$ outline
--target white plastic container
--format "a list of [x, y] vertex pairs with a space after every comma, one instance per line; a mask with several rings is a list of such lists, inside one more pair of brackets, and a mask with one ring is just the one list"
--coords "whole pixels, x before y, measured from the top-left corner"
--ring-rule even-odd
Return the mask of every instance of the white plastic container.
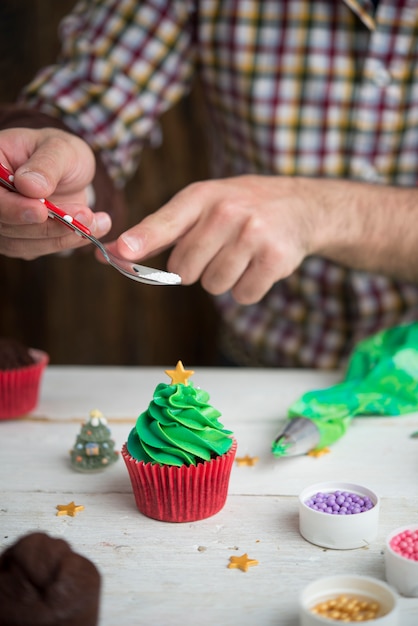
[[[323, 482], [306, 488], [299, 494], [299, 529], [302, 536], [308, 541], [319, 546], [334, 549], [352, 549], [366, 546], [376, 539], [378, 532], [380, 501], [377, 495], [366, 487], [357, 484], [340, 482]], [[374, 506], [367, 511], [349, 515], [335, 515], [318, 511], [311, 508], [305, 503], [309, 498], [319, 492], [330, 493], [338, 490], [351, 492], [357, 495], [366, 496], [373, 502]]]
[[389, 534], [386, 539], [385, 554], [386, 581], [392, 586], [402, 595], [408, 597], [418, 597], [418, 561], [412, 560], [400, 555], [391, 548], [390, 543], [392, 539], [402, 532], [407, 530], [414, 531], [418, 531], [418, 525], [411, 525], [398, 528]]
[[344, 594], [358, 598], [363, 598], [369, 601], [376, 601], [379, 605], [379, 612], [377, 617], [364, 623], [371, 626], [401, 626], [398, 598], [392, 589], [386, 583], [370, 577], [347, 575], [339, 575], [319, 579], [306, 587], [302, 592], [299, 599], [299, 612], [300, 626], [329, 626], [333, 624], [342, 623], [319, 615], [312, 612], [312, 608], [318, 604]]

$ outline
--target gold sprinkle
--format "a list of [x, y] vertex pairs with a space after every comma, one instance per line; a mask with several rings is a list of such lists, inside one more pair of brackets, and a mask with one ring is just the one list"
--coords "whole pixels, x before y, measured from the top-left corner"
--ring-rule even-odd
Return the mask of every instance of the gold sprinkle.
[[174, 370], [165, 370], [165, 372], [171, 379], [171, 384], [182, 384], [186, 386], [188, 385], [188, 379], [194, 374], [194, 370], [185, 370], [182, 362], [179, 360]]
[[253, 466], [259, 461], [259, 457], [255, 456], [256, 457], [252, 457], [247, 454], [243, 457], [237, 457], [235, 460], [238, 466]]
[[311, 457], [318, 458], [325, 455], [330, 453], [331, 452], [330, 448], [326, 447], [322, 448], [319, 448], [321, 449], [316, 448], [308, 452], [307, 455]]
[[348, 623], [356, 623], [369, 621], [374, 619], [379, 616], [380, 606], [375, 600], [367, 600], [369, 599], [347, 596], [342, 594], [334, 598], [318, 603], [309, 610], [314, 613], [327, 619]]
[[231, 556], [229, 560], [228, 568], [236, 568], [240, 569], [245, 572], [247, 572], [250, 566], [255, 566], [259, 564], [257, 560], [249, 558], [247, 552], [239, 557]]
[[57, 511], [58, 509], [57, 516], [61, 516], [66, 515], [74, 517], [80, 511], [84, 510], [84, 506], [82, 505], [75, 505], [74, 501], [68, 504], [64, 505], [57, 505], [56, 507]]

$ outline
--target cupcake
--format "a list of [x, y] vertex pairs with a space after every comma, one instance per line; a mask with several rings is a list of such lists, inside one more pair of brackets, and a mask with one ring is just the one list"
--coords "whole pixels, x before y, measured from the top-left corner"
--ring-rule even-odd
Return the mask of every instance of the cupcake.
[[165, 370], [172, 383], [158, 383], [147, 410], [140, 414], [122, 449], [122, 454], [128, 470], [138, 510], [149, 517], [168, 522], [190, 522], [210, 517], [222, 509], [226, 500], [230, 475], [236, 450], [236, 442], [231, 433], [219, 422], [220, 412], [208, 404], [209, 394], [188, 380], [194, 372], [190, 370], [185, 370], [180, 360], [174, 370]]
[[5, 338], [0, 338], [0, 419], [9, 419], [23, 416], [35, 408], [38, 403], [40, 384], [43, 371], [49, 361], [49, 357], [46, 353], [39, 350], [28, 348], [15, 339]]
[[0, 555], [0, 623], [4, 626], [71, 626], [75, 625], [94, 626], [98, 624], [101, 577], [96, 567], [90, 560], [75, 552], [65, 540], [58, 538], [53, 538], [43, 532], [34, 532], [20, 538]]

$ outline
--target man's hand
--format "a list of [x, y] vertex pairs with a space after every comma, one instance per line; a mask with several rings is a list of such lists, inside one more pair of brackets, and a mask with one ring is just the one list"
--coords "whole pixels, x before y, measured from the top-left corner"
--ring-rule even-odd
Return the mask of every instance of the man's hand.
[[418, 281], [418, 190], [340, 180], [271, 176], [246, 175], [227, 179], [194, 183], [177, 194], [163, 207], [123, 234], [112, 245], [114, 252], [133, 261], [146, 258], [172, 246], [167, 269], [180, 275], [184, 284], [190, 284], [200, 279], [203, 287], [214, 296], [230, 289], [238, 303], [249, 304], [259, 301], [276, 281], [288, 277], [308, 255], [319, 255], [354, 269], [386, 274], [399, 279]]
[[111, 224], [109, 216], [104, 213], [93, 213], [87, 206], [87, 189], [93, 178], [95, 169], [95, 161], [93, 153], [86, 143], [74, 135], [57, 129], [47, 128], [40, 130], [18, 128], [0, 131], [0, 160], [15, 176], [14, 182], [19, 194], [0, 188], [0, 254], [29, 260], [44, 255], [82, 246], [88, 243], [62, 224], [48, 218], [47, 208], [38, 199], [46, 197], [88, 227], [96, 237], [101, 237], [110, 230]]
[[169, 271], [180, 274], [184, 284], [190, 284], [200, 279], [203, 286], [209, 293], [217, 295], [231, 288], [237, 301], [246, 304], [259, 300], [276, 281], [291, 274], [309, 252], [312, 238], [311, 207], [313, 202], [300, 191], [296, 193], [294, 180], [275, 177], [244, 176], [233, 178], [192, 184], [180, 192], [162, 208], [122, 235], [117, 242], [117, 253], [131, 259], [148, 256], [170, 246], [174, 245], [168, 264]]

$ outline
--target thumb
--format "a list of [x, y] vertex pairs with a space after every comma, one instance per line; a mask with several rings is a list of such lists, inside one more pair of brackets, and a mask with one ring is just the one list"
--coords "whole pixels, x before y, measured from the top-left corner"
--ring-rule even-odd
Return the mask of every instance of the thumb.
[[84, 189], [93, 179], [95, 168], [95, 160], [91, 149], [80, 139], [71, 134], [55, 130], [50, 135], [46, 132], [36, 145], [34, 151], [26, 161], [15, 170], [15, 185], [19, 192], [30, 197], [47, 197], [53, 194], [59, 185], [60, 194], [72, 194]]
[[36, 198], [46, 197], [52, 194], [56, 186], [53, 180], [49, 180], [42, 172], [42, 170], [38, 171], [36, 169], [36, 163], [34, 166], [27, 163], [19, 168], [15, 173], [14, 183], [19, 192], [26, 196]]

